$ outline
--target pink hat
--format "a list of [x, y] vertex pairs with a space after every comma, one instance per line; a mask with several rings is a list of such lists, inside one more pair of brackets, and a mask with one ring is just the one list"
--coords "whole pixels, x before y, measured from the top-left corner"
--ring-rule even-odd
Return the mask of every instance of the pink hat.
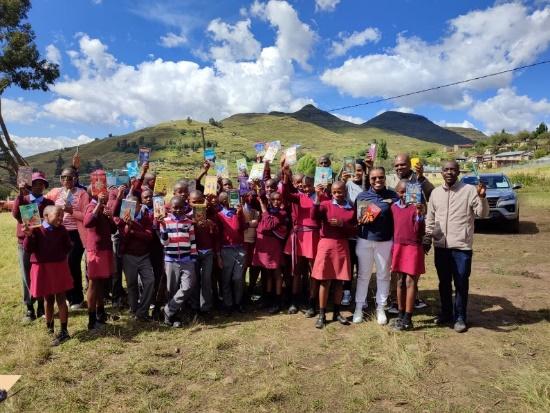
[[43, 181], [45, 185], [45, 188], [48, 188], [49, 184], [43, 172], [34, 172], [32, 175], [32, 182], [39, 180]]

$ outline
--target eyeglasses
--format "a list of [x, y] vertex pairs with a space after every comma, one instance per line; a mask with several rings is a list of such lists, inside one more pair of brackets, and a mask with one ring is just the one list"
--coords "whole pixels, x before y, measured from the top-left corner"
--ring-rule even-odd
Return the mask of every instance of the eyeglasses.
[[384, 176], [374, 176], [370, 177], [371, 182], [372, 181], [380, 180], [384, 180], [387, 178]]
[[60, 179], [63, 180], [73, 180], [74, 178], [73, 176], [69, 176], [63, 175], [65, 176], [61, 176]]

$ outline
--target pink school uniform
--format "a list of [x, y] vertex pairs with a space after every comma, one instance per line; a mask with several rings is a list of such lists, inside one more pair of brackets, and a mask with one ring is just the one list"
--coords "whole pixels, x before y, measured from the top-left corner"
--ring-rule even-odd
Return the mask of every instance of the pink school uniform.
[[252, 263], [253, 266], [257, 266], [268, 269], [275, 269], [280, 267], [282, 263], [282, 258], [284, 241], [288, 232], [288, 216], [285, 210], [280, 208], [270, 208], [267, 212], [263, 213], [257, 228], [257, 236]]
[[392, 205], [392, 212], [394, 224], [394, 240], [392, 256], [392, 271], [412, 275], [420, 275], [425, 273], [425, 256], [422, 245], [422, 238], [424, 234], [425, 224], [423, 217], [418, 217], [415, 205], [403, 205], [399, 202]]
[[92, 200], [86, 209], [83, 221], [86, 233], [85, 238], [86, 259], [88, 271], [88, 277], [91, 279], [107, 279], [114, 273], [114, 261], [111, 234], [115, 233], [117, 228], [112, 219], [103, 214], [94, 214], [93, 211], [97, 205], [97, 201]]

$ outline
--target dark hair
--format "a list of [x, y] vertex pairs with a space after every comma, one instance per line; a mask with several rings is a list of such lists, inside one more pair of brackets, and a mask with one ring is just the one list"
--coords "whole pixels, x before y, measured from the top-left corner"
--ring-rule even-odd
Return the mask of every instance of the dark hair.
[[383, 172], [384, 176], [386, 175], [386, 171], [384, 167], [380, 166], [376, 166], [372, 168], [369, 172], [369, 177], [370, 175], [370, 173], [375, 172], [373, 171], [379, 170]]
[[356, 165], [360, 165], [363, 171], [366, 171], [366, 165], [363, 159], [356, 159], [355, 162]]

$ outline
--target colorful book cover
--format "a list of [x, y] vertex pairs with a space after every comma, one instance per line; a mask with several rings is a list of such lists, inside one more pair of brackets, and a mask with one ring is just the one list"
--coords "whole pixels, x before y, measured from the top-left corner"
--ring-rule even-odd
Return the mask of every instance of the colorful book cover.
[[238, 177], [239, 187], [239, 194], [242, 196], [246, 195], [250, 190], [249, 187], [248, 181], [248, 177], [244, 176], [240, 176]]
[[247, 162], [245, 158], [241, 158], [236, 160], [237, 174], [237, 176], [241, 177], [242, 176], [246, 176], [248, 175], [248, 171]]
[[163, 219], [166, 215], [164, 198], [161, 196], [156, 196], [154, 197], [153, 198], [153, 206], [154, 218], [157, 219]]
[[249, 177], [252, 180], [262, 180], [263, 178], [264, 171], [265, 165], [264, 163], [256, 163], [252, 165], [252, 166]]
[[97, 196], [102, 193], [107, 193], [107, 179], [106, 175], [104, 171], [95, 171], [90, 174], [91, 184], [91, 188], [92, 196]]
[[229, 200], [229, 204], [230, 208], [237, 208], [237, 207], [240, 203], [239, 191], [235, 189], [232, 189], [228, 191]]
[[31, 204], [21, 205], [19, 207], [22, 221], [27, 224], [29, 228], [33, 228], [40, 227], [41, 223], [41, 220], [38, 207], [38, 204], [32, 203]]
[[414, 158], [411, 158], [411, 167], [413, 171], [415, 170], [417, 166], [421, 164], [420, 158], [416, 157], [412, 157]]
[[277, 154], [281, 147], [280, 141], [274, 141], [269, 143], [264, 156], [262, 160], [272, 162], [275, 158]]
[[353, 175], [355, 172], [355, 161], [354, 157], [344, 157], [343, 162], [343, 172], [347, 174]]
[[204, 194], [207, 195], [217, 195], [217, 192], [218, 180], [217, 176], [209, 175], [208, 174], [205, 178], [205, 189]]
[[127, 199], [123, 199], [121, 205], [121, 207], [119, 217], [123, 219], [128, 219], [133, 220], [135, 216], [136, 206], [136, 201], [128, 200]]
[[263, 157], [265, 154], [265, 143], [258, 142], [254, 144], [254, 146], [257, 156], [259, 156]]
[[155, 181], [154, 189], [154, 193], [158, 194], [162, 194], [166, 195], [168, 193], [168, 189], [169, 185], [168, 178], [163, 176], [156, 176]]
[[297, 160], [297, 146], [293, 146], [288, 148], [285, 150], [285, 164], [289, 166], [292, 166], [296, 164]]
[[228, 165], [228, 161], [226, 160], [220, 160], [222, 159], [215, 161], [215, 166], [216, 174], [218, 177], [225, 178], [229, 178]]
[[24, 185], [30, 187], [32, 186], [32, 167], [26, 166], [19, 166], [17, 174], [17, 183], [18, 187], [22, 185]]
[[422, 188], [421, 184], [417, 183], [410, 183], [406, 185], [406, 189], [405, 202], [408, 204], [417, 204], [422, 202]]
[[130, 179], [128, 175], [117, 174], [116, 177], [116, 186], [127, 185], [128, 185]]
[[374, 144], [370, 144], [367, 154], [369, 159], [370, 159], [373, 161], [377, 160], [376, 159], [377, 153], [377, 145], [373, 143]]
[[207, 219], [206, 212], [206, 204], [193, 204], [193, 215], [195, 219], [196, 222], [201, 222], [206, 220]]
[[315, 186], [320, 185], [325, 185], [325, 186], [332, 182], [332, 168], [328, 167], [316, 167], [315, 173], [314, 184]]
[[357, 200], [357, 214], [358, 220], [362, 219], [368, 221], [366, 222], [371, 222], [375, 220], [378, 216], [382, 210], [374, 203], [369, 201], [363, 200]]
[[214, 162], [216, 158], [215, 148], [206, 148], [204, 151], [204, 159], [209, 161]]
[[107, 172], [106, 176], [107, 186], [110, 187], [117, 186], [117, 176], [114, 174], [110, 172]]
[[139, 174], [139, 169], [138, 162], [136, 161], [130, 161], [132, 162], [127, 162], [126, 164], [128, 176], [131, 178], [133, 177], [137, 177]]
[[139, 164], [142, 165], [146, 162], [149, 162], [150, 158], [151, 149], [146, 147], [140, 147], [139, 150]]

